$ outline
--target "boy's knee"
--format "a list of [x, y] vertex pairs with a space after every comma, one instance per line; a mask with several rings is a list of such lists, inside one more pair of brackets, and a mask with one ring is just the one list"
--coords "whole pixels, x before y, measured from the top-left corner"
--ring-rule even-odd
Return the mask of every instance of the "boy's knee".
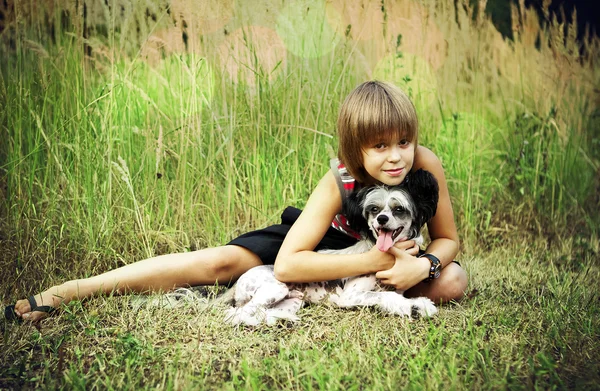
[[209, 273], [214, 277], [215, 281], [220, 281], [224, 283], [228, 283], [232, 280], [236, 279], [242, 274], [251, 268], [262, 264], [258, 256], [246, 249], [238, 246], [224, 246], [217, 249], [214, 257], [211, 261], [209, 266], [210, 270]]
[[468, 281], [466, 272], [462, 267], [457, 264], [453, 263], [447, 266], [444, 270], [445, 274], [444, 279], [444, 290], [449, 300], [457, 300], [461, 299], [464, 295], [466, 290]]

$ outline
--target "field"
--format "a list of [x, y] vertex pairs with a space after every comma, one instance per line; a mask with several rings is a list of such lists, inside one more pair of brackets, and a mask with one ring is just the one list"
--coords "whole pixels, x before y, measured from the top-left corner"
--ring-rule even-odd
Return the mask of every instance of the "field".
[[[324, 306], [303, 308], [300, 323], [237, 329], [224, 325], [222, 309], [195, 302], [173, 308], [135, 305], [137, 296], [110, 296], [72, 302], [39, 324], [0, 322], [0, 389], [523, 389], [598, 389], [600, 385], [600, 237], [600, 112], [598, 108], [600, 39], [590, 33], [578, 38], [575, 23], [562, 23], [544, 7], [541, 15], [521, 4], [512, 7], [512, 38], [503, 38], [483, 12], [485, 0], [472, 9], [465, 1], [365, 1], [347, 4], [340, 0], [289, 2], [185, 1], [89, 2], [85, 12], [79, 2], [57, 1], [41, 6], [28, 1], [4, 2], [0, 48], [0, 301], [4, 306], [68, 279], [85, 277], [155, 255], [221, 245], [242, 232], [276, 223], [285, 205], [301, 207], [336, 153], [335, 116], [344, 96], [360, 82], [373, 78], [392, 81], [410, 93], [419, 114], [419, 142], [434, 151], [443, 161], [461, 239], [460, 261], [470, 277], [465, 299], [442, 307], [433, 319], [404, 320], [373, 310], [340, 310]], [[208, 297], [221, 288], [210, 287]]]

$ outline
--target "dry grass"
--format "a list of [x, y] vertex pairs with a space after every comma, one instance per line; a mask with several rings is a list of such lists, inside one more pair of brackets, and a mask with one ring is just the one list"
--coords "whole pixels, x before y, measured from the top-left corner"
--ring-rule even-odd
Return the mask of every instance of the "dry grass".
[[[305, 308], [300, 324], [254, 329], [235, 329], [223, 326], [221, 310], [192, 307], [132, 310], [129, 297], [98, 298], [72, 304], [38, 326], [1, 323], [0, 388], [355, 389], [598, 388], [598, 347], [599, 220], [600, 124], [597, 109], [599, 39], [589, 37], [577, 45], [573, 25], [561, 25], [549, 14], [544, 28], [536, 14], [520, 5], [513, 8], [514, 41], [504, 40], [488, 20], [463, 1], [382, 2], [306, 2], [326, 9], [303, 28], [300, 40], [291, 42], [285, 32], [312, 13], [293, 14], [279, 2], [264, 0], [225, 7], [208, 22], [191, 16], [212, 14], [201, 7], [185, 14], [186, 2], [173, 2], [171, 7], [137, 0], [120, 11], [119, 2], [95, 3], [83, 24], [81, 2], [53, 2], [47, 11], [28, 1], [18, 2], [4, 21], [0, 42], [0, 294], [5, 305], [65, 279], [87, 276], [154, 254], [188, 250], [221, 244], [238, 234], [276, 221], [285, 205], [303, 206], [313, 186], [324, 172], [335, 145], [334, 127], [338, 104], [356, 84], [375, 75], [395, 82], [411, 94], [420, 116], [420, 141], [438, 154], [445, 166], [463, 246], [459, 259], [469, 272], [470, 286], [463, 303], [443, 307], [433, 320], [405, 321], [373, 311], [344, 311], [323, 307]], [[62, 24], [60, 7], [66, 7], [72, 24]]]
[[303, 309], [301, 322], [270, 327], [236, 329], [223, 324], [222, 309], [191, 305], [173, 309], [143, 307], [136, 311], [132, 310], [130, 297], [95, 298], [84, 303], [73, 302], [58, 315], [43, 322], [40, 327], [10, 324], [5, 326], [2, 352], [0, 358], [5, 364], [0, 385], [11, 388], [32, 387], [104, 388], [263, 389], [357, 389], [502, 388], [595, 388], [599, 383], [596, 360], [599, 305], [597, 292], [589, 288], [600, 283], [600, 271], [597, 264], [598, 242], [577, 263], [561, 261], [573, 248], [549, 249], [542, 243], [524, 242], [498, 248], [479, 258], [461, 258], [471, 277], [468, 296], [462, 303], [444, 306], [434, 319], [407, 321], [372, 310], [350, 311], [318, 306]]

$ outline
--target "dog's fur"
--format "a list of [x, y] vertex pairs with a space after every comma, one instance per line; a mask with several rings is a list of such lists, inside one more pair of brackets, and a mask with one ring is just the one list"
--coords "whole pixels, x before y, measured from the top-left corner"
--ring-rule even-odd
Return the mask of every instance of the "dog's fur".
[[[432, 301], [425, 297], [410, 299], [404, 297], [400, 291], [388, 291], [378, 283], [374, 274], [315, 283], [289, 284], [282, 283], [275, 278], [272, 265], [264, 265], [253, 268], [240, 277], [235, 288], [235, 307], [227, 309], [226, 320], [233, 325], [257, 325], [262, 323], [273, 324], [279, 319], [299, 320], [296, 314], [304, 302], [315, 303], [326, 301], [340, 307], [377, 306], [389, 313], [411, 317], [426, 317], [434, 315], [437, 311]], [[323, 250], [319, 252], [334, 254], [356, 254], [369, 251], [375, 244], [382, 251], [386, 251], [397, 241], [415, 239], [420, 245], [422, 241], [420, 234], [421, 227], [435, 215], [438, 199], [438, 185], [432, 174], [422, 169], [408, 175], [402, 184], [394, 187], [382, 186], [369, 187], [351, 195], [343, 212], [354, 229], [360, 233], [363, 239], [352, 246], [341, 250]]]

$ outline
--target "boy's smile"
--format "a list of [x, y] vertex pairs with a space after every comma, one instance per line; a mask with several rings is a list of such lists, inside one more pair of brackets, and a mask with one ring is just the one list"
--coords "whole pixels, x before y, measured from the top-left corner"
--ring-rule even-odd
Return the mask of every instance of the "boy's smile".
[[402, 183], [407, 174], [411, 170], [414, 159], [415, 144], [405, 139], [399, 140], [391, 140], [379, 142], [373, 145], [365, 147], [362, 151], [363, 163], [365, 170], [376, 183], [380, 183], [392, 186]]
[[402, 168], [397, 168], [399, 169], [384, 170], [389, 176], [394, 177], [401, 176], [404, 171], [404, 169]]

